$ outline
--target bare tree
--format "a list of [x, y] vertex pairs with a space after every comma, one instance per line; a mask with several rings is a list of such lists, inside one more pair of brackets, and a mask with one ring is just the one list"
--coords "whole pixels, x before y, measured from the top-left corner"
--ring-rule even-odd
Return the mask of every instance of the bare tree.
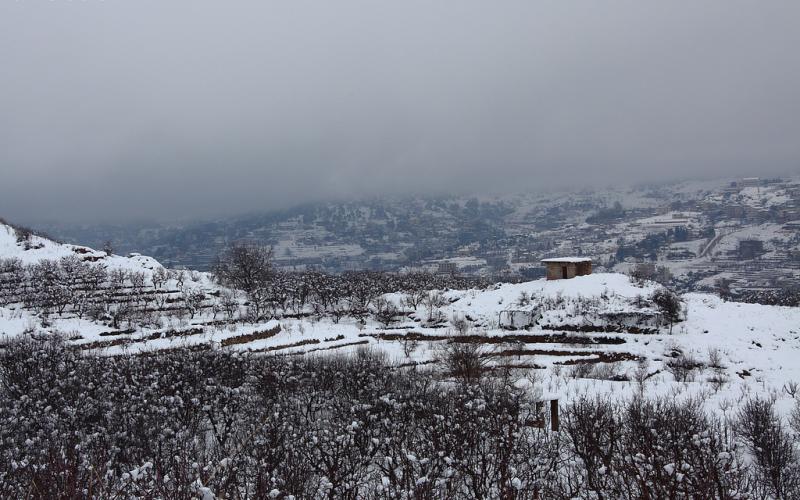
[[428, 321], [433, 321], [439, 312], [439, 308], [443, 307], [446, 303], [446, 302], [443, 296], [440, 292], [432, 291], [427, 294], [424, 300], [424, 304], [428, 311]]
[[218, 257], [212, 271], [221, 283], [243, 291], [247, 294], [249, 301], [250, 313], [256, 320], [261, 318], [273, 295], [269, 290], [269, 286], [274, 274], [272, 263], [272, 249], [264, 246], [236, 243], [226, 250]]
[[241, 290], [249, 294], [269, 283], [273, 275], [272, 260], [272, 249], [264, 246], [236, 243], [223, 252], [218, 258], [213, 268], [213, 272], [220, 282]]
[[97, 291], [92, 286], [90, 265], [82, 261], [76, 256], [66, 256], [61, 258], [60, 265], [65, 282], [71, 291], [70, 295], [72, 310], [80, 319], [85, 314], [90, 302], [92, 295]]
[[132, 289], [133, 299], [137, 302], [141, 301], [146, 285], [147, 276], [144, 272], [140, 271], [131, 271], [129, 274], [129, 278], [131, 285]]
[[111, 240], [108, 240], [103, 243], [102, 249], [104, 253], [108, 256], [112, 256], [114, 251], [114, 249], [113, 244]]
[[662, 287], [653, 292], [650, 298], [657, 307], [669, 325], [670, 329], [670, 333], [672, 333], [672, 328], [674, 323], [682, 320], [682, 315], [683, 309], [680, 297], [674, 292], [666, 288]]
[[156, 290], [160, 290], [163, 285], [168, 281], [169, 275], [166, 269], [162, 267], [158, 267], [152, 274], [151, 279], [153, 286]]
[[384, 297], [380, 297], [374, 301], [374, 310], [373, 314], [376, 321], [377, 321], [385, 326], [389, 326], [399, 314], [399, 310], [393, 302]]
[[406, 335], [403, 341], [403, 351], [406, 358], [410, 358], [412, 354], [416, 351], [419, 345], [419, 341], [416, 339], [407, 335]]
[[24, 293], [26, 286], [26, 269], [21, 260], [16, 258], [10, 259], [0, 259], [0, 305], [5, 305], [17, 302], [23, 300]]
[[202, 307], [203, 302], [205, 298], [205, 295], [202, 291], [195, 288], [185, 288], [181, 290], [181, 295], [186, 312], [189, 314], [190, 318], [194, 318], [196, 314]]
[[175, 280], [176, 284], [179, 289], [183, 288], [186, 277], [186, 273], [182, 270], [171, 270], [170, 275], [171, 273], [171, 278]]
[[451, 319], [451, 323], [457, 332], [462, 336], [467, 334], [470, 330], [471, 326], [471, 322], [461, 315], [454, 314]]
[[402, 287], [404, 288], [405, 296], [403, 300], [403, 303], [412, 309], [416, 310], [422, 303], [427, 294], [427, 290], [423, 282], [425, 277], [418, 274], [412, 274], [407, 277], [406, 286]]
[[220, 296], [220, 304], [224, 311], [229, 322], [233, 320], [236, 313], [239, 309], [239, 302], [236, 298], [234, 293], [228, 290], [224, 290]]

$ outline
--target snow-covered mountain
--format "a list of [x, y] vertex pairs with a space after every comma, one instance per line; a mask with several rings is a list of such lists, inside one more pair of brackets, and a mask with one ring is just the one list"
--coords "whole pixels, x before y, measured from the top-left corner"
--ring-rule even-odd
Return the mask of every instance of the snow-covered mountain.
[[658, 281], [685, 291], [726, 290], [743, 299], [754, 293], [800, 287], [800, 177], [780, 179], [723, 179], [658, 185], [605, 188], [576, 192], [523, 193], [494, 195], [387, 198], [308, 205], [275, 212], [177, 224], [141, 223], [125, 225], [43, 225], [44, 229], [65, 240], [98, 246], [111, 239], [121, 248], [153, 255], [165, 264], [206, 271], [218, 253], [233, 241], [253, 241], [274, 247], [275, 265], [288, 269], [318, 268], [334, 272], [357, 269], [387, 270], [420, 269], [435, 270], [441, 265], [455, 266], [460, 275], [522, 281], [540, 277], [539, 259], [566, 254], [592, 256], [596, 268], [624, 273], [640, 262], [659, 269]]

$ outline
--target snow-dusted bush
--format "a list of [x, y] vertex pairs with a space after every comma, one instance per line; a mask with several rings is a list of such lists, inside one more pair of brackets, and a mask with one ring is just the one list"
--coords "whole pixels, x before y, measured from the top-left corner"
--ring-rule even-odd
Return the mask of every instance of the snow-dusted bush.
[[350, 356], [293, 357], [243, 355], [228, 351], [184, 348], [132, 356], [110, 357], [84, 353], [57, 337], [32, 334], [0, 345], [0, 498], [187, 498], [216, 496], [226, 498], [446, 498], [461, 499], [484, 498], [679, 498], [796, 497], [797, 445], [767, 404], [747, 405], [735, 430], [703, 412], [697, 400], [635, 398], [627, 401], [582, 398], [563, 406], [562, 432], [554, 433], [542, 427], [538, 403], [506, 377], [484, 377], [469, 384], [444, 383], [430, 370], [393, 368], [382, 354], [364, 349]]
[[737, 426], [740, 434], [754, 460], [754, 484], [760, 494], [774, 498], [800, 498], [800, 454], [797, 448], [797, 440], [791, 434], [775, 411], [773, 401], [766, 399], [752, 399], [745, 402], [739, 412]]
[[577, 491], [598, 498], [735, 498], [746, 493], [748, 483], [741, 452], [725, 430], [723, 422], [706, 415], [698, 401], [639, 397], [623, 403], [586, 397], [578, 400], [568, 407], [564, 420], [564, 436], [568, 453], [578, 460], [577, 464], [571, 463], [560, 472], [565, 478], [558, 485], [564, 489], [554, 496], [564, 498]]

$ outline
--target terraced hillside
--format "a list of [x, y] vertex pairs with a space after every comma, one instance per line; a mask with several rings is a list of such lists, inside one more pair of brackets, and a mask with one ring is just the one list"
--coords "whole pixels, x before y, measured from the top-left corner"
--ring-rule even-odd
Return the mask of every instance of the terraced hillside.
[[721, 405], [745, 392], [773, 392], [779, 400], [789, 400], [783, 387], [800, 378], [800, 366], [793, 362], [800, 345], [800, 309], [726, 302], [710, 294], [688, 294], [680, 297], [678, 314], [671, 325], [653, 295], [663, 288], [651, 282], [637, 281], [621, 274], [598, 274], [565, 280], [490, 285], [468, 289], [433, 289], [433, 285], [410, 287], [406, 281], [390, 275], [374, 275], [344, 286], [332, 276], [285, 275], [276, 286], [284, 302], [272, 304], [262, 318], [253, 319], [246, 294], [219, 285], [210, 274], [165, 269], [153, 259], [137, 255], [123, 257], [72, 245], [63, 245], [36, 235], [20, 238], [11, 226], [0, 227], [1, 266], [0, 271], [0, 330], [4, 338], [56, 331], [83, 349], [109, 355], [144, 352], [190, 346], [195, 349], [223, 349], [262, 355], [300, 355], [355, 351], [367, 347], [383, 350], [396, 366], [441, 365], [455, 345], [471, 349], [487, 370], [514, 369], [525, 380], [536, 380], [551, 393], [565, 398], [588, 390], [627, 394], [646, 384], [658, 392], [687, 391], [706, 394], [708, 403]]

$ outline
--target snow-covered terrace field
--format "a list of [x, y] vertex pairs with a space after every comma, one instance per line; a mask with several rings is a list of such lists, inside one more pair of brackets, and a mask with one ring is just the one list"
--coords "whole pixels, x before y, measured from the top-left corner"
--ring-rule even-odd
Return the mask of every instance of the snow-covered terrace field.
[[[442, 290], [438, 305], [420, 303], [414, 308], [405, 303], [402, 292], [384, 295], [401, 311], [393, 321], [380, 324], [371, 314], [359, 320], [344, 315], [338, 322], [329, 316], [317, 317], [308, 306], [302, 314], [284, 315], [260, 323], [226, 322], [205, 307], [193, 317], [165, 315], [159, 328], [122, 325], [117, 329], [68, 313], [46, 319], [16, 303], [0, 307], [0, 337], [6, 339], [32, 332], [57, 331], [87, 350], [109, 356], [188, 346], [241, 351], [262, 355], [296, 355], [350, 352], [366, 347], [383, 350], [396, 365], [435, 364], [446, 341], [480, 342], [493, 367], [517, 367], [521, 384], [533, 383], [538, 389], [567, 398], [586, 392], [626, 395], [640, 389], [642, 384], [652, 393], [700, 395], [713, 409], [722, 411], [748, 394], [773, 394], [784, 408], [790, 407], [790, 382], [800, 382], [800, 309], [726, 302], [713, 295], [689, 294], [682, 296], [686, 319], [673, 325], [638, 329], [609, 325], [608, 317], [657, 318], [653, 304], [646, 300], [658, 286], [652, 283], [636, 283], [624, 274], [597, 274], [566, 280], [540, 280], [517, 284], [499, 284], [480, 290]], [[124, 257], [33, 236], [25, 247], [16, 241], [13, 229], [3, 225], [0, 229], [0, 256], [17, 258], [28, 264], [75, 255], [89, 262], [150, 275], [162, 266], [152, 258], [136, 255]], [[223, 290], [206, 274], [197, 273], [179, 286], [200, 289], [209, 297]], [[523, 329], [509, 329], [503, 314], [529, 314], [532, 324]], [[669, 365], [688, 360], [697, 366], [684, 374]], [[164, 288], [177, 288], [178, 284], [169, 281]]]
[[[782, 408], [790, 408], [791, 396], [782, 389], [792, 381], [800, 381], [800, 309], [725, 302], [713, 295], [691, 294], [683, 296], [687, 320], [649, 334], [593, 330], [585, 318], [592, 317], [592, 308], [616, 313], [646, 312], [652, 309], [634, 305], [655, 290], [655, 284], [638, 285], [622, 274], [597, 274], [572, 279], [497, 285], [485, 290], [443, 291], [444, 303], [433, 312], [422, 305], [413, 311], [406, 307], [403, 315], [387, 327], [370, 318], [362, 322], [346, 317], [339, 321], [311, 316], [277, 318], [258, 324], [213, 322], [206, 314], [190, 319], [169, 319], [163, 328], [114, 331], [107, 326], [75, 318], [55, 318], [46, 330], [63, 332], [76, 344], [106, 356], [196, 345], [269, 355], [295, 355], [351, 352], [366, 346], [385, 351], [396, 364], [435, 363], [442, 347], [448, 340], [481, 342], [495, 367], [519, 367], [520, 383], [568, 399], [583, 393], [606, 393], [613, 397], [629, 395], [641, 388], [636, 379], [646, 377], [644, 385], [650, 393], [695, 395], [703, 398], [712, 410], [724, 412], [737, 401], [750, 394], [774, 394]], [[40, 319], [27, 310], [0, 307], [0, 333], [5, 339], [32, 330], [42, 330]], [[541, 314], [535, 325], [522, 331], [500, 328], [501, 311], [538, 309]], [[668, 365], [681, 353], [699, 365], [679, 381]], [[457, 332], [454, 323], [465, 318], [470, 330]], [[400, 305], [402, 294], [388, 294], [386, 298]], [[588, 361], [593, 367], [580, 369]]]

